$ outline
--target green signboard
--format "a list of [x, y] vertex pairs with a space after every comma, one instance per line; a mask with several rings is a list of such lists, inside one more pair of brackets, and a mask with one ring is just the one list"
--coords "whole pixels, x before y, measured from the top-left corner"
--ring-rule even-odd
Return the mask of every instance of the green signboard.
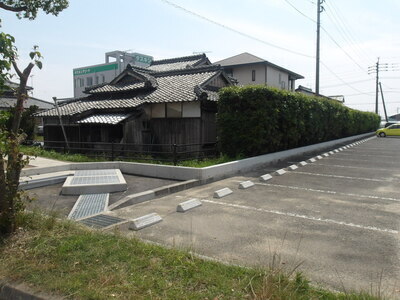
[[100, 72], [104, 71], [115, 70], [119, 67], [118, 66], [115, 62], [115, 64], [111, 64], [98, 66], [82, 68], [73, 70], [73, 75], [75, 76], [84, 75], [92, 73]]
[[138, 62], [139, 62], [149, 65], [152, 63], [152, 57], [150, 56], [139, 54], [135, 54], [135, 61]]

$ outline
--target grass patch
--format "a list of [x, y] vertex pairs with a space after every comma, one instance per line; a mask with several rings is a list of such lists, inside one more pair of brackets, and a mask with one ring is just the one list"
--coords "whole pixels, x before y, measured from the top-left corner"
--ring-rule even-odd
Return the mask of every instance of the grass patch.
[[[63, 153], [57, 152], [53, 150], [45, 150], [39, 147], [25, 146], [21, 144], [21, 152], [27, 155], [34, 156], [38, 156], [62, 161], [75, 162], [94, 162], [109, 161], [104, 157], [92, 157], [80, 154], [75, 154]], [[178, 162], [178, 166], [192, 167], [197, 168], [201, 168], [227, 162], [235, 160], [226, 156], [221, 156], [217, 158], [208, 158], [200, 160], [195, 159], [191, 160], [183, 161]], [[148, 156], [143, 156], [143, 158], [131, 159], [122, 159], [122, 161], [133, 162], [156, 164], [173, 165], [173, 162], [163, 161], [158, 160], [152, 158]], [[116, 158], [116, 160], [121, 160], [120, 158]]]
[[259, 270], [230, 266], [197, 258], [187, 252], [170, 249], [144, 243], [137, 239], [132, 239], [116, 234], [108, 234], [90, 230], [68, 221], [61, 221], [35, 213], [27, 213], [20, 216], [20, 223], [25, 224], [16, 235], [0, 243], [0, 278], [5, 278], [12, 281], [23, 282], [38, 290], [76, 299], [378, 299], [365, 294], [339, 294], [312, 287], [302, 274], [298, 273], [289, 276], [280, 270]]

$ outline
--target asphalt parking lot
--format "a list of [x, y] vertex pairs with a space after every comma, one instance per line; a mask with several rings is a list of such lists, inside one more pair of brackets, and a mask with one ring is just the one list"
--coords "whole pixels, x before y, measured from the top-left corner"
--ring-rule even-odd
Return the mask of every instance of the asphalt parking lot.
[[[156, 212], [163, 218], [162, 222], [136, 232], [127, 230], [127, 224], [119, 227], [128, 234], [159, 243], [191, 250], [202, 255], [227, 262], [241, 265], [282, 267], [290, 270], [297, 267], [316, 283], [338, 290], [360, 289], [377, 291], [384, 290], [395, 298], [400, 297], [400, 263], [399, 259], [400, 205], [400, 138], [373, 138], [364, 143], [321, 159], [263, 183], [258, 180], [258, 176], [272, 172], [276, 167], [256, 171], [187, 190], [161, 198], [113, 211], [109, 214], [129, 219]], [[202, 199], [202, 206], [185, 213], [176, 213], [176, 205], [191, 198]], [[213, 192], [227, 186], [233, 190], [233, 194], [220, 199], [213, 198]], [[238, 189], [238, 183], [245, 180], [252, 180], [257, 185], [245, 190]]]

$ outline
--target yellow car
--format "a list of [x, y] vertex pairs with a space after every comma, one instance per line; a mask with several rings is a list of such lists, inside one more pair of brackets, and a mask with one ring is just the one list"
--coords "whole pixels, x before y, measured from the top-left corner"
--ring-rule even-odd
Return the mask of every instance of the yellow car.
[[400, 136], [400, 124], [394, 124], [387, 127], [388, 128], [383, 128], [376, 131], [376, 135], [380, 137], [393, 136]]

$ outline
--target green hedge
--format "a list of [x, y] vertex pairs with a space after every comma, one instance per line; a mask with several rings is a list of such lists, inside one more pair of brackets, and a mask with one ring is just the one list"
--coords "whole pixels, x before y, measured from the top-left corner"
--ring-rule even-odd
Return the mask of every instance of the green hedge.
[[353, 110], [336, 101], [317, 97], [312, 97], [299, 93], [290, 92], [262, 86], [251, 86], [247, 87], [229, 87], [220, 90], [219, 96], [217, 120], [218, 124], [218, 133], [221, 152], [231, 157], [242, 156], [251, 156], [274, 152], [364, 133], [374, 131], [379, 126], [380, 118], [377, 114]]

